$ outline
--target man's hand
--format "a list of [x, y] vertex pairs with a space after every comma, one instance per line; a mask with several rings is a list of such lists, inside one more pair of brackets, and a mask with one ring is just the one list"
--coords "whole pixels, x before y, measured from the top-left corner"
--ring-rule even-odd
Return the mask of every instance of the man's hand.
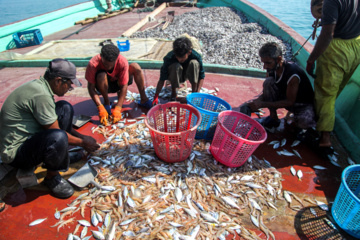
[[307, 63], [306, 70], [308, 74], [314, 78], [316, 78], [316, 75], [314, 73], [315, 66], [315, 62], [309, 61], [308, 59]]
[[95, 151], [100, 148], [99, 144], [97, 144], [95, 139], [89, 136], [83, 136], [82, 141], [81, 147], [83, 147], [86, 151], [90, 153]]
[[107, 120], [109, 116], [108, 112], [107, 111], [103, 105], [100, 105], [96, 108], [98, 108], [99, 114], [100, 123], [104, 125], [105, 127], [107, 124]]
[[113, 123], [116, 123], [121, 120], [122, 117], [121, 112], [122, 108], [118, 106], [115, 106], [115, 110], [114, 108], [112, 115], [113, 119]]
[[158, 99], [159, 95], [160, 94], [155, 94], [154, 99], [152, 103], [153, 106], [157, 105], [159, 101]]
[[259, 99], [255, 99], [249, 102], [248, 103], [248, 104], [252, 111], [257, 112], [255, 111], [259, 111], [257, 110], [262, 107], [262, 101], [259, 100]]

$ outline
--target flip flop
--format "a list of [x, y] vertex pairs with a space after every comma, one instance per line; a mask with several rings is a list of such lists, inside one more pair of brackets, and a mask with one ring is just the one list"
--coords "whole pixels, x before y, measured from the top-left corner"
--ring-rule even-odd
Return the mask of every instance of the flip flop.
[[153, 108], [152, 107], [152, 101], [151, 100], [147, 100], [145, 103], [141, 104], [141, 100], [138, 102], [137, 103], [138, 105], [147, 109]]
[[334, 150], [333, 147], [321, 147], [319, 145], [315, 151], [319, 154], [319, 156], [323, 158], [323, 159], [330, 160], [332, 160], [328, 157], [331, 156], [334, 154]]
[[0, 212], [2, 212], [5, 208], [5, 202], [4, 201], [0, 199]]

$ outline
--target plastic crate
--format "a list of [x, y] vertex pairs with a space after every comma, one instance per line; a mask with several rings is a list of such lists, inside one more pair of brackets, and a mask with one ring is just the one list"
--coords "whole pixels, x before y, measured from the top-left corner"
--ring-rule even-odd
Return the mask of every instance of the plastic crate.
[[118, 41], [117, 40], [117, 45], [121, 53], [122, 52], [129, 51], [130, 47], [130, 43], [129, 40], [127, 40], [122, 42]]
[[337, 224], [345, 231], [349, 234], [356, 238], [360, 239], [360, 174], [360, 165], [353, 165], [348, 167], [342, 172], [341, 184], [336, 196], [334, 203], [331, 210], [334, 219]]
[[187, 95], [186, 100], [187, 98], [187, 103], [193, 106], [200, 112], [202, 117], [202, 121], [200, 125], [197, 130], [196, 137], [194, 138], [199, 139], [212, 140], [215, 132], [218, 120], [218, 116], [220, 112], [227, 110], [231, 110], [232, 109], [229, 103], [218, 97], [209, 94], [201, 93], [194, 93]]
[[229, 167], [238, 167], [244, 164], [261, 143], [262, 143], [267, 139], [267, 134], [264, 128], [258, 122], [246, 115], [235, 111], [223, 111], [218, 116], [218, 122], [213, 140], [210, 146], [210, 151], [214, 158], [221, 163]]
[[38, 45], [42, 43], [43, 39], [40, 29], [35, 29], [31, 30], [14, 33], [13, 35], [13, 39], [17, 48], [21, 48], [36, 45]]
[[156, 155], [162, 160], [170, 163], [183, 161], [187, 159], [191, 153], [195, 137], [197, 127], [198, 127], [201, 121], [201, 116], [197, 109], [189, 105], [177, 103], [178, 102], [171, 102], [169, 103], [157, 105], [150, 109], [145, 120], [145, 124], [149, 129]]

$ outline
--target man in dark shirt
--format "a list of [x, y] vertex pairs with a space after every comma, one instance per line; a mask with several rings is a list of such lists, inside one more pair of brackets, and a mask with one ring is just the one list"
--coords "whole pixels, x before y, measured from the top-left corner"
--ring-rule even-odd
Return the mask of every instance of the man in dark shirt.
[[[324, 153], [325, 156], [334, 153], [331, 146], [330, 135], [334, 128], [335, 118], [335, 101], [349, 80], [360, 63], [360, 9], [359, 0], [324, 0], [321, 19], [322, 27], [321, 31], [314, 48], [307, 61], [307, 72], [314, 77], [315, 105], [316, 114], [318, 118], [317, 123], [317, 129], [321, 134], [320, 140], [318, 146], [318, 150]], [[313, 73], [315, 66], [315, 61], [317, 61], [316, 72], [316, 77]]]
[[175, 102], [177, 94], [176, 91], [180, 86], [180, 84], [184, 82], [188, 79], [190, 81], [192, 88], [192, 92], [199, 92], [204, 82], [205, 74], [203, 67], [202, 59], [199, 53], [192, 49], [192, 44], [190, 39], [186, 37], [180, 37], [174, 41], [173, 46], [173, 50], [168, 53], [164, 58], [164, 62], [160, 74], [160, 78], [157, 85], [155, 96], [153, 101], [153, 105], [158, 104], [158, 98], [162, 88], [165, 82], [165, 80], [169, 80], [171, 83], [172, 92], [171, 96], [171, 100]]
[[253, 112], [258, 111], [259, 108], [268, 108], [270, 112], [270, 116], [264, 119], [263, 124], [266, 128], [278, 127], [280, 123], [276, 110], [280, 108], [284, 108], [293, 113], [296, 126], [302, 129], [306, 129], [315, 127], [315, 114], [313, 104], [314, 93], [310, 82], [304, 70], [294, 63], [283, 61], [281, 48], [277, 43], [271, 42], [263, 45], [259, 51], [259, 54], [262, 61], [267, 72], [267, 77], [263, 84], [263, 92], [258, 98], [251, 100], [240, 107], [240, 112], [250, 115]]

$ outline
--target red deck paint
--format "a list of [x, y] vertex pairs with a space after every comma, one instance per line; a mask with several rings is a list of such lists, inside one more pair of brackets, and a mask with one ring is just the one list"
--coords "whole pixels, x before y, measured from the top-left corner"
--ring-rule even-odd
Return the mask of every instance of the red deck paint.
[[[279, 156], [269, 143], [273, 140], [287, 139], [287, 143], [284, 148], [291, 151], [290, 145], [294, 139], [291, 128], [287, 127], [285, 132], [273, 134], [269, 133], [267, 141], [258, 147], [254, 154], [260, 159], [264, 158], [280, 171], [284, 179], [283, 188], [296, 194], [301, 198], [308, 197], [312, 199], [316, 198], [323, 201], [333, 201], [340, 183], [341, 169], [340, 169], [321, 159], [306, 145], [301, 144], [295, 148], [301, 154], [302, 159], [295, 157]], [[6, 208], [0, 215], [0, 239], [65, 239], [69, 233], [74, 230], [76, 223], [69, 224], [57, 232], [57, 228], [51, 228], [57, 221], [53, 216], [56, 208], [60, 210], [66, 207], [75, 197], [64, 200], [57, 199], [51, 196], [48, 191], [38, 191], [31, 189], [20, 190], [5, 197]], [[117, 37], [144, 17], [149, 13], [138, 13], [134, 12], [103, 20], [88, 26], [77, 25], [63, 31], [45, 37], [44, 41], [63, 39], [110, 38]], [[240, 105], [260, 93], [262, 88], [262, 79], [251, 78], [221, 74], [206, 73], [204, 87], [210, 89], [216, 87], [220, 89], [218, 96], [228, 102], [235, 111]], [[84, 114], [92, 117], [91, 121], [78, 130], [82, 134], [92, 135], [91, 129], [99, 124], [96, 107], [88, 95], [84, 75], [84, 68], [78, 68], [77, 76], [84, 85], [80, 89], [76, 89], [61, 98], [57, 97], [56, 100], [64, 99], [73, 104], [76, 114]], [[23, 83], [37, 78], [44, 73], [45, 68], [2, 68], [0, 72], [1, 85], [0, 94], [0, 107], [11, 92]], [[306, 239], [309, 235], [297, 233], [297, 229], [294, 228], [294, 211], [286, 209], [282, 218], [278, 219], [271, 223], [265, 222], [274, 232], [277, 239]], [[146, 86], [155, 86], [159, 77], [159, 70], [144, 70]], [[122, 111], [128, 111], [129, 115], [135, 118], [147, 110], [139, 108], [135, 111], [137, 104], [126, 102]], [[165, 16], [168, 11], [175, 10], [175, 15], [199, 9], [193, 8], [170, 8], [164, 10], [157, 18]], [[261, 238], [265, 239], [265, 235], [254, 227], [247, 217], [241, 217], [245, 227], [254, 230]], [[290, 173], [290, 166], [293, 166], [296, 170], [301, 169], [304, 175], [301, 181]], [[38, 218], [49, 218], [39, 225], [28, 227], [30, 223]], [[36, 48], [37, 46], [13, 50], [19, 53], [25, 53]], [[313, 165], [321, 165], [328, 168], [326, 171], [313, 169]], [[95, 134], [94, 137], [101, 143], [104, 139], [103, 135]], [[128, 87], [130, 91], [137, 92], [135, 84]], [[285, 117], [286, 111], [278, 110], [280, 117]], [[78, 220], [82, 219], [77, 211], [73, 216]], [[87, 221], [90, 213], [88, 207], [86, 213]], [[116, 94], [111, 95], [111, 100], [116, 100]], [[93, 226], [88, 229], [97, 230]]]

